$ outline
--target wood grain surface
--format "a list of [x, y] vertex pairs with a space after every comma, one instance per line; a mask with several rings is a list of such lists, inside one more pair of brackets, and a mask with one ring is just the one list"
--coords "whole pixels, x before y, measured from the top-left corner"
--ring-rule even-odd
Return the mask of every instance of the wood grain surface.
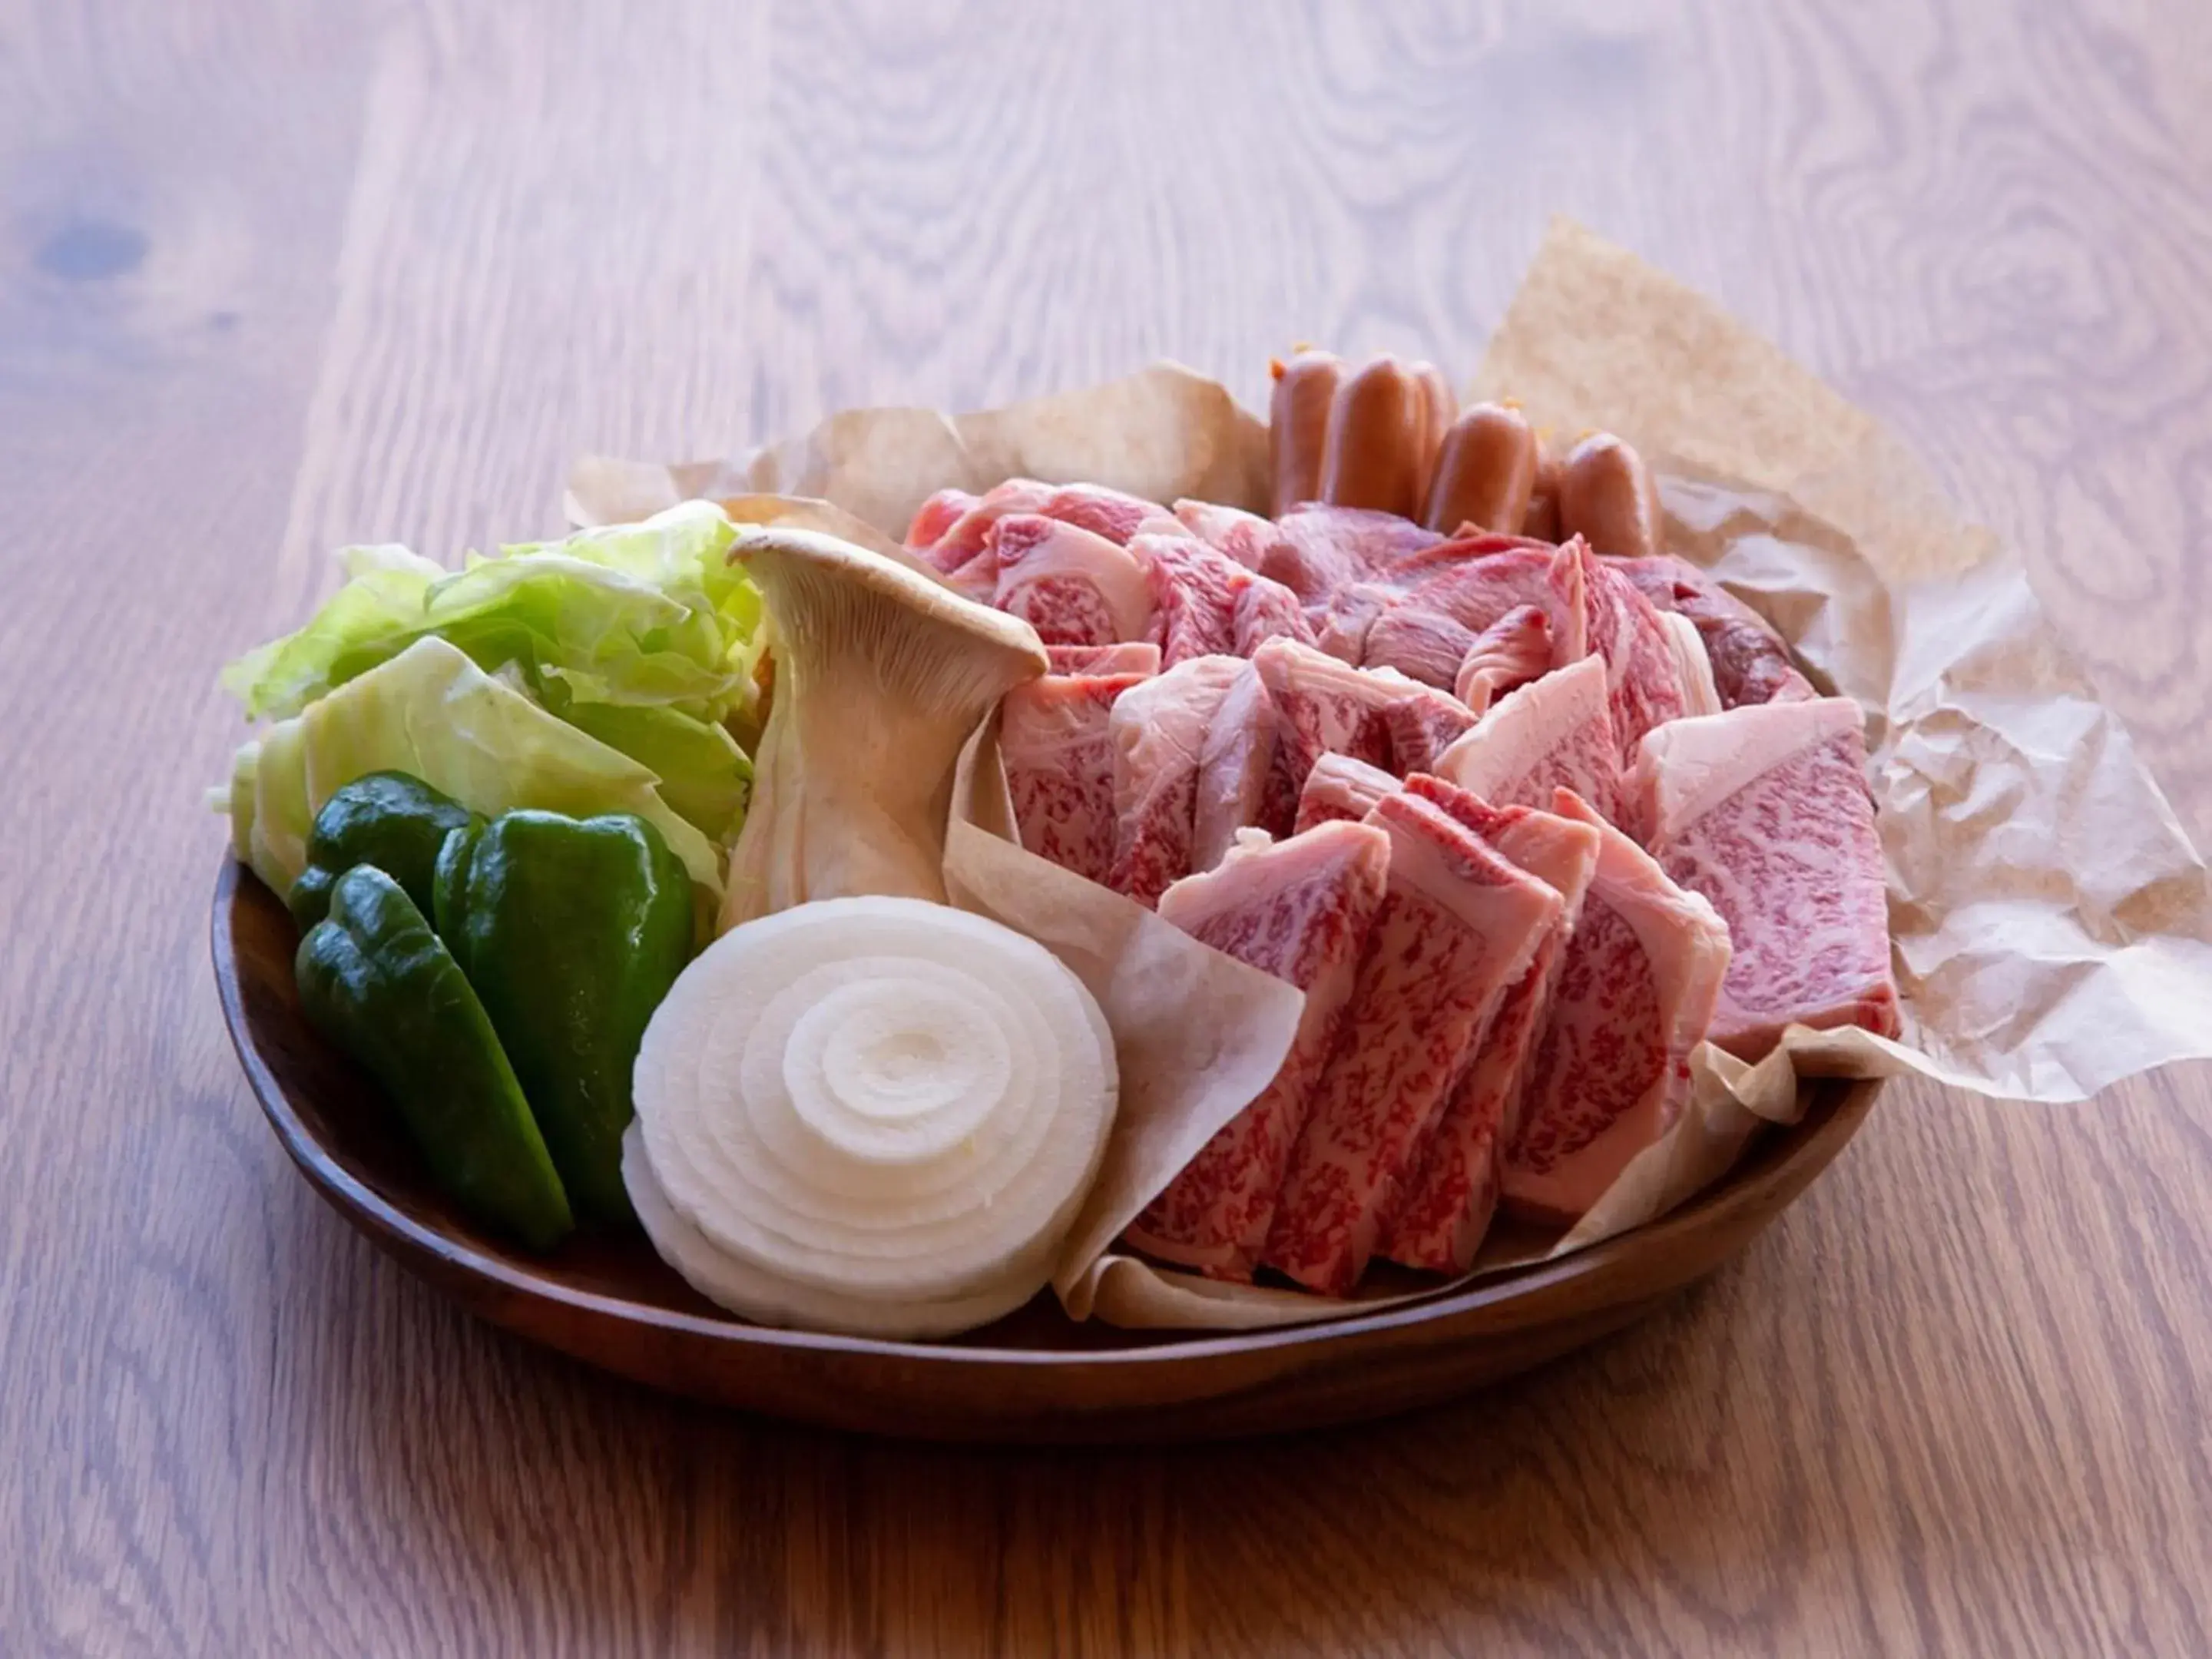
[[20, 1654], [2176, 1653], [2212, 1652], [2212, 1068], [2177, 1069], [2075, 1109], [2017, 1109], [1899, 1085], [1835, 1170], [1710, 1287], [1604, 1346], [1462, 1403], [1370, 1429], [1206, 1451], [981, 1454], [836, 1437], [667, 1401], [488, 1332], [375, 1255], [298, 1181], [259, 1120], [222, 1035], [204, 949], [205, 871], [222, 832], [198, 803], [240, 731], [211, 681], [222, 659], [302, 616], [342, 540], [404, 538], [431, 551], [552, 530], [571, 453], [712, 454], [864, 399], [983, 404], [1176, 356], [1258, 398], [1267, 356], [1295, 338], [1424, 349], [1467, 372], [1553, 209], [1570, 210], [1709, 291], [1897, 425], [1964, 505], [2023, 550], [2045, 599], [2201, 836], [2210, 830], [2212, 432], [2212, 15], [2197, 0], [1902, 0], [1526, 7], [810, 3], [0, 0], [0, 1653]]

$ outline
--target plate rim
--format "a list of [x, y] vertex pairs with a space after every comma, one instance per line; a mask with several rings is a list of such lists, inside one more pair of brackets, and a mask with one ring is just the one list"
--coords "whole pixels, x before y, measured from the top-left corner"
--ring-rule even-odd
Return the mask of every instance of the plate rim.
[[1880, 1079], [1838, 1079], [1845, 1085], [1807, 1108], [1822, 1115], [1790, 1155], [1744, 1179], [1726, 1177], [1664, 1217], [1581, 1251], [1378, 1309], [1265, 1328], [1203, 1332], [1119, 1347], [1068, 1349], [967, 1346], [796, 1330], [652, 1305], [525, 1273], [478, 1250], [469, 1240], [422, 1222], [356, 1176], [308, 1128], [256, 1042], [243, 996], [234, 924], [248, 880], [276, 898], [232, 850], [225, 849], [213, 897], [210, 928], [213, 966], [226, 1029], [253, 1095], [291, 1161], [325, 1200], [380, 1247], [412, 1257], [431, 1259], [500, 1293], [728, 1346], [857, 1356], [952, 1370], [1009, 1366], [1114, 1370], [1170, 1365], [1286, 1348], [1313, 1350], [1390, 1331], [1403, 1331], [1491, 1310], [1515, 1297], [1591, 1273], [1628, 1255], [1659, 1249], [1672, 1233], [1693, 1231], [1760, 1199], [1767, 1184], [1787, 1180], [1799, 1159], [1815, 1158], [1808, 1186], [1860, 1130], [1880, 1089]]

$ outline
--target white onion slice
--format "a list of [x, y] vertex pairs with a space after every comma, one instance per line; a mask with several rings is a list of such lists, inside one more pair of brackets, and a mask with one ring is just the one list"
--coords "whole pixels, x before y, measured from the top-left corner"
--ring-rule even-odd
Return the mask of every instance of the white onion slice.
[[624, 1168], [641, 1212], [658, 1205], [657, 1247], [706, 1294], [753, 1318], [827, 1328], [941, 1332], [953, 1310], [1016, 1307], [1041, 1287], [1101, 1158], [1118, 1088], [1110, 1033], [1089, 992], [1049, 951], [995, 921], [908, 897], [854, 897], [801, 905], [732, 929], [687, 968], [649, 1024], [636, 1065], [637, 1143]]
[[719, 1249], [675, 1210], [654, 1175], [635, 1122], [623, 1136], [623, 1175], [638, 1219], [660, 1256], [701, 1295], [757, 1322], [889, 1339], [933, 1338], [957, 1334], [999, 1320], [1030, 1301], [1049, 1273], [1049, 1252], [1034, 1284], [1027, 1274], [988, 1291], [947, 1301], [881, 1302], [840, 1297], [817, 1288], [792, 1286]]

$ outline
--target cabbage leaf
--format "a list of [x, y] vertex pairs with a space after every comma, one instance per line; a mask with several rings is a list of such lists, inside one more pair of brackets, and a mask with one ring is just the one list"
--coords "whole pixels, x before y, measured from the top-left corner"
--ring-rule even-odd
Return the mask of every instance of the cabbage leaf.
[[745, 573], [727, 562], [735, 529], [714, 503], [691, 501], [639, 523], [588, 530], [556, 542], [507, 545], [491, 557], [471, 554], [455, 572], [395, 545], [349, 547], [339, 555], [348, 580], [304, 627], [229, 664], [222, 678], [254, 720], [290, 720], [430, 637], [442, 641], [515, 694], [651, 771], [664, 804], [711, 841], [728, 842], [742, 823], [751, 768], [727, 727], [757, 731], [756, 668], [766, 640], [762, 599]]
[[582, 817], [611, 811], [632, 813], [654, 824], [700, 886], [719, 895], [722, 884], [717, 849], [705, 833], [672, 807], [648, 766], [557, 717], [503, 679], [483, 672], [459, 647], [437, 637], [427, 637], [309, 703], [300, 714], [276, 723], [237, 753], [228, 799], [235, 850], [270, 888], [283, 896], [305, 867], [307, 838], [320, 806], [341, 787], [370, 772], [390, 769], [410, 774], [486, 816], [527, 806]]
[[714, 503], [692, 501], [637, 524], [586, 530], [560, 542], [509, 545], [490, 557], [473, 554], [453, 573], [398, 546], [350, 547], [339, 554], [349, 580], [306, 626], [231, 663], [222, 678], [253, 720], [290, 718], [316, 698], [433, 634], [449, 641], [489, 672], [514, 663], [534, 690], [556, 681], [574, 701], [673, 707], [696, 719], [719, 721], [750, 704], [763, 606], [757, 588], [726, 560], [736, 530]]

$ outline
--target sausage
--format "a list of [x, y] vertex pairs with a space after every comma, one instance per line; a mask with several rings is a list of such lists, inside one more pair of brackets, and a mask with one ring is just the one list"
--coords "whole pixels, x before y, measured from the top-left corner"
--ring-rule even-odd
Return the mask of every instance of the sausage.
[[1428, 419], [1427, 397], [1415, 374], [1395, 358], [1386, 356], [1373, 359], [1339, 383], [1330, 414], [1322, 479], [1322, 498], [1331, 504], [1380, 510], [1411, 519], [1419, 511], [1419, 486], [1423, 469], [1421, 446]]
[[1286, 363], [1278, 361], [1270, 366], [1274, 380], [1270, 417], [1270, 450], [1273, 471], [1272, 515], [1279, 518], [1295, 503], [1322, 499], [1322, 473], [1330, 411], [1344, 368], [1334, 354], [1302, 349]]
[[1596, 553], [1628, 557], [1649, 557], [1664, 552], [1662, 524], [1656, 486], [1640, 455], [1632, 447], [1612, 434], [1600, 432], [1583, 437], [1569, 454], [1561, 468], [1559, 496], [1560, 526], [1565, 535], [1582, 535]]
[[1413, 372], [1421, 386], [1425, 403], [1424, 430], [1419, 447], [1422, 465], [1415, 499], [1425, 502], [1431, 488], [1440, 447], [1457, 413], [1457, 402], [1443, 374], [1434, 364], [1423, 361], [1413, 364]]
[[1538, 437], [1540, 453], [1534, 483], [1521, 534], [1557, 544], [1562, 538], [1559, 511], [1559, 491], [1560, 465], [1559, 457], [1543, 447], [1541, 434]]
[[1459, 417], [1442, 440], [1423, 520], [1429, 528], [1449, 536], [1468, 523], [1482, 531], [1508, 535], [1521, 534], [1537, 478], [1541, 453], [1533, 429], [1518, 409], [1493, 402], [1474, 404]]

